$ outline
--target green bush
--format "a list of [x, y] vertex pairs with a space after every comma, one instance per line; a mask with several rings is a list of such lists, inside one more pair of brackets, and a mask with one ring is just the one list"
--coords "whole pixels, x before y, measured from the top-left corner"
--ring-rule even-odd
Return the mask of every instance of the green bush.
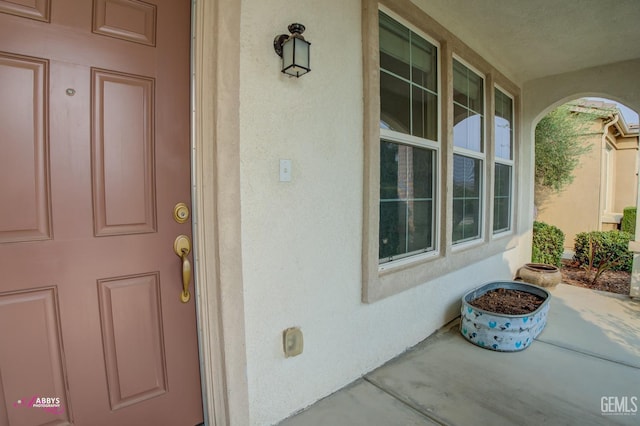
[[558, 227], [541, 222], [535, 221], [533, 227], [532, 262], [537, 263], [552, 264], [550, 265], [561, 266], [561, 260], [564, 250], [563, 246], [565, 238], [564, 234]]
[[631, 271], [633, 259], [633, 253], [628, 250], [628, 246], [629, 242], [632, 237], [631, 233], [615, 230], [609, 231], [599, 231], [585, 232], [577, 234], [575, 238], [575, 253], [574, 260], [578, 262], [583, 266], [588, 266], [589, 262], [590, 240], [593, 245], [593, 266], [596, 267], [603, 262], [612, 262], [611, 270]]
[[623, 209], [623, 217], [621, 221], [621, 231], [628, 232], [633, 236], [635, 235], [636, 219], [636, 207], [627, 207]]

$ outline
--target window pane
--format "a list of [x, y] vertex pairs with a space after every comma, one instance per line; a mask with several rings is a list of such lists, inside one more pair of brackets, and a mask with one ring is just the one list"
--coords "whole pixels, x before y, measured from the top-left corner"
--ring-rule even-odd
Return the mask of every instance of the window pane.
[[495, 164], [494, 204], [493, 231], [498, 232], [505, 231], [510, 229], [511, 208], [511, 166], [500, 164]]
[[454, 101], [454, 146], [460, 147], [478, 152], [484, 152], [484, 127], [483, 104], [483, 82], [482, 78], [471, 71], [459, 62], [454, 59], [453, 66], [454, 83], [453, 81]]
[[413, 197], [420, 199], [432, 199], [433, 195], [434, 156], [434, 152], [432, 150], [420, 149], [416, 148], [412, 150], [413, 161], [410, 164], [413, 180]]
[[437, 96], [413, 85], [412, 98], [412, 118], [413, 130], [412, 134], [416, 136], [434, 141], [437, 141], [438, 121]]
[[495, 126], [495, 142], [496, 158], [512, 159], [513, 135], [513, 100], [497, 89], [495, 91], [495, 102], [496, 106], [494, 128]]
[[436, 93], [437, 89], [437, 48], [415, 33], [411, 33], [411, 46], [412, 82], [430, 90]]
[[454, 105], [455, 124], [453, 129], [454, 135], [454, 146], [461, 147], [478, 152], [482, 152], [483, 144], [483, 117], [467, 110], [460, 106]]
[[453, 79], [454, 101], [480, 114], [483, 114], [484, 99], [483, 90], [483, 79], [478, 75], [454, 59], [453, 62]]
[[468, 116], [468, 110], [460, 105], [454, 104], [454, 124], [453, 128], [454, 146], [466, 148], [469, 137], [468, 133], [469, 129], [466, 123]]
[[398, 194], [398, 188], [402, 187], [406, 187], [406, 174], [399, 175], [398, 171], [399, 157], [399, 152], [400, 145], [381, 141], [380, 160], [380, 195], [381, 199], [396, 199], [400, 198]]
[[410, 134], [410, 84], [383, 72], [380, 73], [381, 119], [380, 128], [393, 130], [407, 134]]
[[410, 58], [409, 29], [405, 27], [385, 14], [380, 11], [379, 19], [380, 67], [407, 79], [410, 79]]
[[405, 255], [414, 252], [426, 251], [432, 249], [433, 241], [434, 212], [433, 208], [434, 180], [435, 175], [434, 164], [435, 153], [431, 150], [423, 149], [381, 140], [380, 213], [379, 246], [379, 254], [381, 261], [387, 261], [394, 257]]
[[469, 70], [468, 84], [469, 108], [474, 111], [480, 114], [483, 114], [484, 106], [483, 81], [481, 77]]
[[467, 68], [457, 61], [455, 59], [453, 62], [453, 82], [454, 102], [467, 107], [469, 106], [468, 93], [468, 75]]
[[412, 252], [431, 247], [432, 236], [433, 202], [429, 200], [423, 200], [421, 201], [413, 201], [408, 204], [408, 252]]
[[406, 247], [407, 223], [406, 219], [407, 201], [385, 201], [381, 200], [380, 207], [379, 248], [379, 258], [383, 259], [407, 252]]
[[475, 199], [467, 199], [465, 200], [454, 200], [453, 207], [454, 220], [452, 240], [454, 245], [460, 243], [480, 238], [479, 204], [479, 200]]
[[453, 244], [473, 239], [479, 238], [481, 234], [481, 203], [482, 185], [481, 181], [482, 171], [482, 162], [481, 160], [454, 154], [453, 158], [454, 162], [453, 175]]
[[505, 119], [511, 123], [513, 119], [513, 102], [511, 98], [502, 92], [498, 89], [495, 89], [496, 115]]
[[506, 159], [511, 159], [511, 133], [510, 123], [506, 120], [500, 117], [496, 116], [495, 119], [495, 152], [496, 157]]

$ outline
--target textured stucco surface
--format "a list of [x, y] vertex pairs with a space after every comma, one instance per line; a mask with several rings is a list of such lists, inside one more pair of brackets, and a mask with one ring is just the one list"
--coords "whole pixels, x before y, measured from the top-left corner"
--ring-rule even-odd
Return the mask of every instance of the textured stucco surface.
[[[240, 138], [243, 266], [248, 386], [251, 424], [273, 423], [327, 395], [420, 341], [457, 314], [459, 297], [470, 287], [495, 278], [508, 278], [518, 264], [518, 250], [513, 250], [371, 305], [361, 303], [362, 285], [361, 274], [363, 179], [363, 146], [362, 53], [360, 2], [331, 1], [319, 3], [307, 1], [298, 3], [245, 1], [242, 10], [242, 27], [252, 29], [241, 34]], [[284, 77], [279, 71], [280, 63], [271, 46], [273, 38], [295, 20], [308, 28], [304, 34], [311, 43], [311, 73], [298, 79]], [[286, 359], [282, 352], [281, 331], [292, 326], [301, 326], [305, 341], [303, 355]], [[278, 172], [279, 159], [292, 159], [292, 182], [279, 182]]]
[[[372, 304], [362, 304], [363, 150], [363, 94], [361, 22], [361, 2], [344, 2], [340, 0], [290, 2], [246, 0], [242, 2], [240, 46], [240, 188], [242, 235], [242, 262], [249, 412], [251, 425], [272, 424], [349, 383], [410, 347], [456, 316], [462, 293], [486, 281], [506, 279], [530, 256], [529, 233], [518, 236], [515, 248]], [[518, 220], [524, 230], [534, 211], [531, 193], [533, 148], [529, 138], [532, 120], [557, 100], [549, 91], [556, 87], [555, 81], [534, 83], [543, 93], [532, 93], [526, 107], [518, 171], [520, 182]], [[311, 42], [311, 73], [296, 80], [280, 74], [280, 61], [272, 49], [272, 39], [294, 21], [306, 25], [305, 37]], [[283, 358], [281, 331], [292, 326], [301, 327], [305, 338], [304, 352], [296, 358]], [[292, 182], [278, 182], [279, 159], [292, 160]], [[594, 77], [588, 73], [582, 77], [586, 82]], [[639, 107], [640, 99], [626, 104]], [[607, 94], [606, 85], [596, 94]]]

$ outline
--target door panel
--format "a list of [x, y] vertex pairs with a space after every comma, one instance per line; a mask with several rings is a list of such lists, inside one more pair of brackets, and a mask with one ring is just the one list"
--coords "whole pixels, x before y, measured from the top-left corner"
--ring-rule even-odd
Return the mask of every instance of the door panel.
[[3, 196], [0, 206], [0, 242], [41, 240], [50, 238], [50, 221], [47, 125], [45, 115], [48, 96], [47, 91], [48, 63], [44, 60], [0, 53], [0, 92], [8, 102], [0, 102], [0, 129], [11, 134], [12, 138], [6, 137], [0, 138], [0, 150], [3, 154], [0, 160], [0, 192]]
[[50, 20], [50, 0], [37, 0], [33, 1], [21, 0], [14, 0], [10, 1], [0, 0], [0, 12], [37, 20], [47, 22]]
[[[160, 300], [159, 277], [157, 273], [129, 277], [121, 277], [104, 280], [99, 280], [99, 292], [103, 344], [111, 409], [115, 410], [166, 393], [166, 368]], [[136, 319], [132, 326], [132, 318]]]
[[156, 6], [152, 4], [128, 0], [96, 0], [93, 15], [93, 32], [147, 45], [156, 46]]
[[34, 396], [33, 389], [40, 389], [43, 395], [57, 395], [61, 405], [68, 406], [68, 400], [64, 358], [62, 350], [59, 312], [55, 286], [41, 289], [3, 294], [0, 298], [0, 341], [12, 343], [12, 351], [3, 350], [0, 356], [2, 371], [1, 383], [5, 396], [4, 404], [8, 405], [7, 416], [3, 421], [4, 413], [0, 414], [0, 425], [35, 424], [47, 424], [53, 420], [58, 420], [57, 424], [65, 424], [69, 422], [68, 412], [61, 412], [53, 407], [25, 409]]
[[[190, 222], [179, 224], [173, 218], [173, 207], [180, 202], [190, 204], [189, 89], [189, 1], [79, 0], [0, 2], [0, 127], [0, 200], [0, 363], [0, 426], [53, 424], [102, 425], [194, 425], [202, 421], [202, 413], [194, 300], [181, 304], [181, 260], [173, 251], [173, 240], [180, 234], [190, 235]], [[61, 398], [55, 407], [33, 407], [33, 398]]]
[[120, 74], [104, 70], [92, 69], [92, 82], [91, 116], [93, 164], [92, 170], [95, 235], [113, 235], [152, 232], [156, 231], [155, 190], [155, 168], [153, 155], [154, 103], [153, 105], [154, 83], [152, 79], [130, 75]]

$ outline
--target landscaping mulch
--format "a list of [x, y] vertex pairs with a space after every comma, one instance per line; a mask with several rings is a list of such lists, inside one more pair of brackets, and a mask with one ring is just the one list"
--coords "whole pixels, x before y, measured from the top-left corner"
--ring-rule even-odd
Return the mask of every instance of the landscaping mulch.
[[561, 268], [562, 280], [563, 283], [590, 289], [628, 295], [630, 290], [630, 285], [631, 273], [623, 271], [605, 271], [598, 279], [595, 284], [590, 284], [590, 275], [581, 267], [577, 263], [570, 260], [563, 260]]
[[496, 313], [512, 315], [520, 315], [530, 313], [534, 311], [543, 303], [545, 299], [536, 295], [527, 292], [511, 289], [500, 288], [492, 290], [469, 302], [473, 306], [488, 311]]

